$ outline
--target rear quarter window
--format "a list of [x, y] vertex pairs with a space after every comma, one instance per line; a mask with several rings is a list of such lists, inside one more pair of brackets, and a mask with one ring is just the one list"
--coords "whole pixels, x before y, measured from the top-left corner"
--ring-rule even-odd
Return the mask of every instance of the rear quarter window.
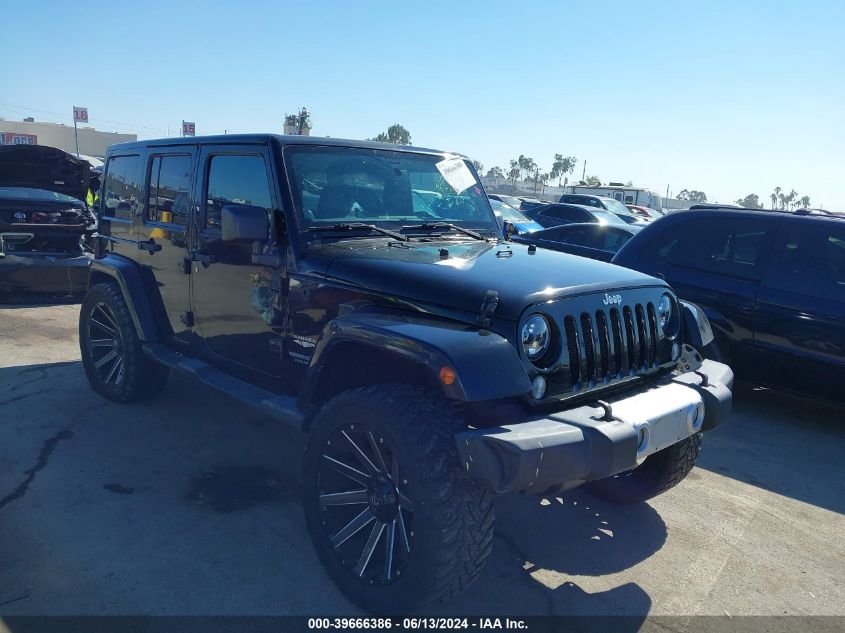
[[139, 155], [110, 156], [106, 165], [106, 174], [103, 185], [102, 206], [102, 213], [107, 216], [126, 219], [134, 218], [142, 201], [141, 186], [141, 159]]

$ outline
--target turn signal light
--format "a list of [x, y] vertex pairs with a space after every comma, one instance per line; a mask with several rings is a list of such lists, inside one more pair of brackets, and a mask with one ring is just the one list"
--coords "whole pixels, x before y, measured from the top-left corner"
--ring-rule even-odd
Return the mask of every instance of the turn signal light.
[[445, 366], [440, 369], [439, 374], [439, 378], [443, 384], [447, 385], [451, 385], [455, 382], [456, 378], [456, 373], [451, 367]]

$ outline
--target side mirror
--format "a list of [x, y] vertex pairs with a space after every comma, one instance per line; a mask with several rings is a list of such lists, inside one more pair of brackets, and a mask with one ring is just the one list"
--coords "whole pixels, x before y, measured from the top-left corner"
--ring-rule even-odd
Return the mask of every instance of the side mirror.
[[518, 230], [515, 224], [511, 222], [506, 220], [503, 224], [503, 232], [506, 239], [511, 239], [513, 236], [518, 235]]
[[222, 238], [223, 242], [236, 241], [243, 241], [250, 242], [267, 240], [269, 231], [269, 222], [267, 210], [261, 207], [242, 204], [231, 204], [221, 207], [221, 222]]

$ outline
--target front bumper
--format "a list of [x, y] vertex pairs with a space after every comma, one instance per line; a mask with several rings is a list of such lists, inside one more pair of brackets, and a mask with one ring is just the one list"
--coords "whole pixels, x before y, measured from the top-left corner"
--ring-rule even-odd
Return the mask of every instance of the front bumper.
[[68, 295], [82, 293], [87, 289], [88, 269], [93, 258], [90, 254], [84, 253], [74, 256], [29, 256], [6, 253], [0, 259], [0, 292], [28, 292]]
[[552, 488], [572, 488], [585, 482], [605, 478], [633, 468], [649, 455], [699, 432], [711, 430], [726, 421], [731, 409], [733, 373], [727, 365], [697, 358], [691, 368], [687, 363], [683, 373], [672, 374], [633, 394], [623, 394], [595, 405], [582, 406], [514, 424], [462, 432], [455, 437], [463, 467], [470, 476], [497, 493], [518, 491], [542, 493]]

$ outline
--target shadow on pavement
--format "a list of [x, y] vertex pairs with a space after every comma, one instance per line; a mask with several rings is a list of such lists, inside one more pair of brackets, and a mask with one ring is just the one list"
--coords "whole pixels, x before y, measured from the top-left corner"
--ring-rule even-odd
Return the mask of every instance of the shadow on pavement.
[[706, 435], [698, 467], [712, 471], [790, 498], [845, 514], [845, 492], [841, 486], [845, 472], [845, 406], [806, 398], [738, 382], [734, 390], [734, 410], [727, 424]]
[[[622, 571], [645, 560], [661, 548], [667, 537], [666, 524], [650, 505], [616, 506], [604, 503], [576, 490], [550, 497], [507, 496], [497, 499], [497, 524], [493, 552], [482, 577], [457, 600], [429, 609], [432, 613], [474, 615], [493, 612], [498, 615], [554, 615], [577, 616], [607, 615], [646, 616], [651, 608], [651, 598], [638, 584], [626, 583], [607, 591], [590, 593], [581, 588], [571, 577], [607, 575]], [[642, 620], [637, 616], [617, 622], [626, 630], [637, 630]]]

